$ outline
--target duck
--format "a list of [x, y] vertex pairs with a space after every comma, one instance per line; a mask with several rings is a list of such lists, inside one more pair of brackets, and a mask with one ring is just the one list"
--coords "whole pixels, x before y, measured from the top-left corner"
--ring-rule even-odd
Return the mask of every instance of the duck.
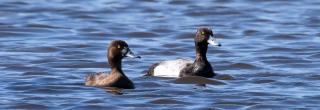
[[144, 76], [148, 76], [169, 77], [180, 77], [195, 76], [199, 76], [203, 77], [210, 78], [214, 77], [216, 74], [213, 69], [211, 65], [208, 61], [206, 55], [208, 47], [209, 44], [220, 48], [221, 44], [214, 38], [212, 29], [211, 29], [207, 27], [201, 27], [199, 28], [198, 28], [194, 38], [195, 48], [196, 51], [195, 60], [185, 59], [180, 59], [163, 61], [152, 64], [149, 68]]
[[110, 66], [111, 70], [109, 73], [102, 72], [90, 74], [87, 75], [85, 79], [85, 86], [105, 87], [114, 87], [124, 89], [133, 89], [135, 88], [134, 84], [124, 73], [122, 69], [122, 59], [127, 57], [136, 58], [141, 58], [141, 57], [134, 54], [130, 49], [128, 45], [125, 41], [119, 40], [115, 40], [111, 42], [108, 47], [107, 57], [109, 66]]

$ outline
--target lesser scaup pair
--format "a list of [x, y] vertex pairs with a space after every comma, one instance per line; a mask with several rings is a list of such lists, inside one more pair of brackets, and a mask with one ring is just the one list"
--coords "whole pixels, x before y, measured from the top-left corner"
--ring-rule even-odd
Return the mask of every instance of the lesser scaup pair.
[[[215, 74], [212, 67], [208, 61], [206, 55], [207, 49], [209, 44], [216, 46], [222, 46], [216, 40], [213, 36], [212, 30], [208, 28], [202, 27], [197, 30], [194, 40], [195, 42], [196, 56], [195, 61], [181, 59], [166, 61], [159, 62], [152, 65], [147, 72], [146, 76], [174, 77], [196, 76], [200, 76], [210, 78], [216, 75]], [[104, 73], [89, 74], [86, 78], [85, 86], [110, 87], [114, 87], [126, 89], [133, 89], [134, 85], [123, 72], [121, 68], [121, 60], [125, 57], [141, 58], [139, 56], [135, 56], [130, 50], [128, 45], [123, 41], [117, 40], [111, 42], [109, 46], [108, 53], [108, 61], [111, 68], [111, 71], [109, 75]]]

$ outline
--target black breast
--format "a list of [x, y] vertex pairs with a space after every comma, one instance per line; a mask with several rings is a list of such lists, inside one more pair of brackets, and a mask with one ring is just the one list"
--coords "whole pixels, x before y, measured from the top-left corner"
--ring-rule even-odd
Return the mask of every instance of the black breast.
[[180, 73], [179, 77], [192, 76], [200, 76], [204, 77], [211, 78], [214, 76], [215, 76], [215, 74], [209, 62], [196, 62], [192, 64], [189, 64], [180, 71]]
[[135, 88], [134, 85], [131, 80], [130, 80], [126, 77], [120, 77], [119, 79], [111, 84], [111, 87], [114, 87], [126, 89], [134, 89]]

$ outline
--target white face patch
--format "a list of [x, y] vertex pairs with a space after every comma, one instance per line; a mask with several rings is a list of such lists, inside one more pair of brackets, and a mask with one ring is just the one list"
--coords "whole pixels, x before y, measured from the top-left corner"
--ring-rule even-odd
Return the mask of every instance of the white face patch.
[[125, 47], [121, 50], [122, 56], [126, 56], [127, 52], [128, 54], [128, 49], [129, 48]]
[[126, 55], [126, 57], [135, 58], [137, 57], [133, 52], [129, 51], [128, 51]]
[[221, 46], [221, 45], [216, 39], [211, 36], [210, 36], [208, 40], [207, 41], [208, 43], [214, 46]]
[[142, 58], [140, 56], [136, 56], [128, 47], [124, 47], [121, 51], [121, 52], [123, 56], [124, 57], [137, 58]]

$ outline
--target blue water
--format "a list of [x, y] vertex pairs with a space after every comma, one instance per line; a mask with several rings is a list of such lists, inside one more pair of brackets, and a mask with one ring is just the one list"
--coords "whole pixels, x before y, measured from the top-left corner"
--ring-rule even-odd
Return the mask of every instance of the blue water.
[[[145, 0], [120, 1], [116, 0], [92, 0], [88, 1], [66, 0], [0, 0], [0, 67], [1, 71], [0, 78], [0, 109], [86, 109], [116, 109], [120, 110], [151, 109], [244, 109], [319, 109], [320, 94], [319, 90], [320, 80], [320, 49], [320, 0], [301, 0], [297, 1], [285, 0], [205, 0], [201, 1]], [[194, 58], [195, 53], [193, 39], [196, 29], [201, 26], [212, 27], [216, 38], [221, 42], [222, 47], [209, 47], [207, 57], [218, 74], [230, 76], [234, 78], [211, 78], [224, 84], [210, 84], [205, 87], [200, 87], [193, 84], [182, 84], [176, 83], [176, 79], [149, 77], [141, 77], [151, 64], [159, 61], [180, 58]], [[125, 59], [123, 63], [123, 69], [126, 74], [136, 85], [136, 90], [123, 90], [124, 95], [117, 95], [107, 92], [103, 89], [84, 86], [84, 77], [90, 73], [105, 71], [109, 71], [106, 59], [106, 49], [109, 42], [116, 39], [125, 40], [136, 54], [141, 55], [143, 59]]]

